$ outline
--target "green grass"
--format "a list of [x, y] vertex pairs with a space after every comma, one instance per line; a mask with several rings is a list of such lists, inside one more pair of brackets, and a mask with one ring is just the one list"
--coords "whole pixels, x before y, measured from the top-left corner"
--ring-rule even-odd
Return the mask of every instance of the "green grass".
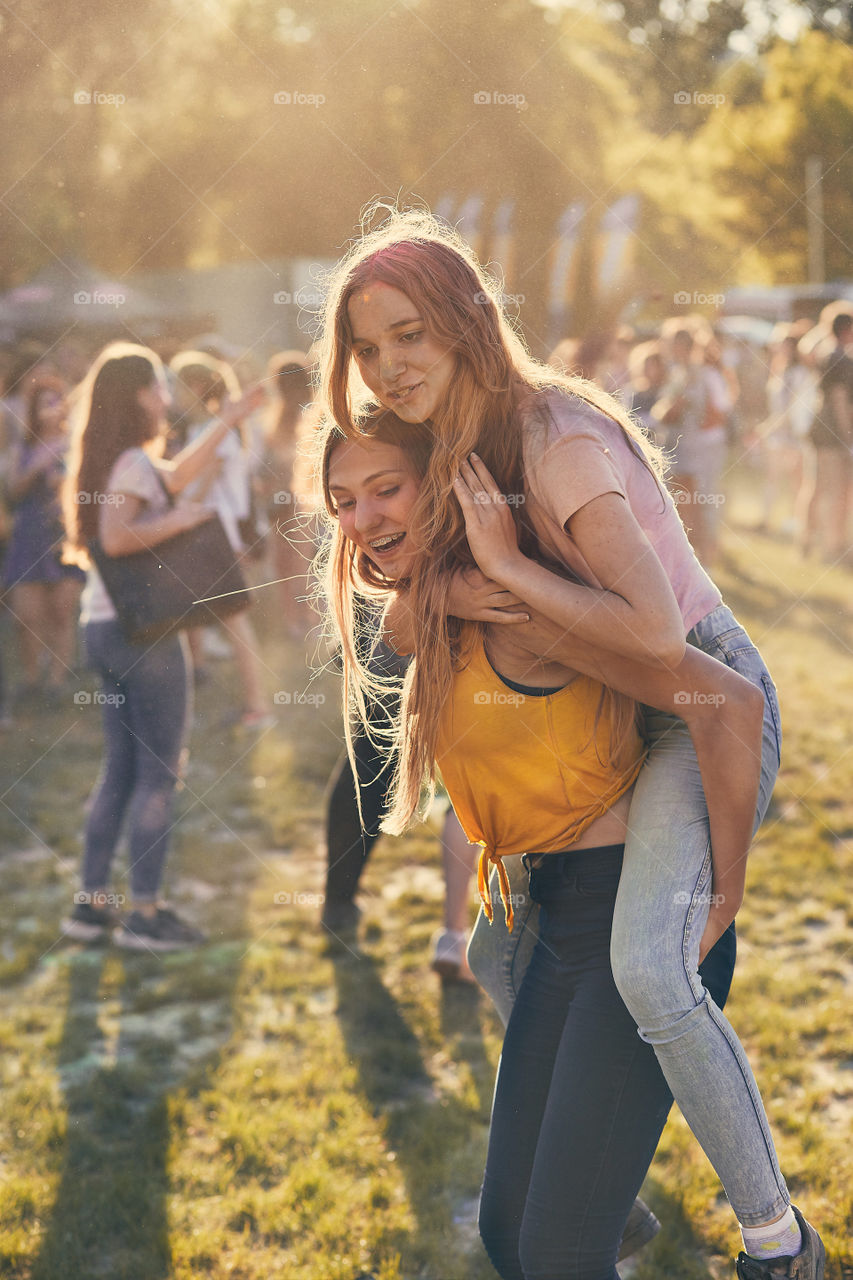
[[[485, 1002], [467, 990], [443, 994], [427, 968], [428, 938], [441, 919], [439, 848], [431, 829], [380, 844], [367, 874], [361, 952], [330, 952], [319, 933], [313, 899], [323, 882], [322, 793], [338, 747], [336, 678], [320, 677], [325, 703], [281, 706], [278, 725], [255, 742], [216, 727], [234, 695], [220, 673], [202, 692], [168, 873], [173, 899], [208, 930], [212, 943], [198, 952], [159, 959], [77, 948], [58, 941], [58, 925], [76, 884], [83, 808], [97, 769], [101, 736], [95, 706], [22, 716], [3, 744], [0, 820], [0, 1276], [15, 1280], [186, 1280], [200, 1276], [263, 1280], [494, 1280], [474, 1228], [501, 1027]], [[850, 887], [853, 863], [853, 616], [850, 574], [801, 564], [784, 542], [748, 533], [746, 490], [735, 505], [719, 576], [725, 595], [760, 644], [779, 685], [786, 743], [771, 814], [751, 857], [747, 900], [740, 918], [740, 959], [729, 1009], [757, 1071], [791, 1189], [827, 1240], [830, 1280], [852, 1276], [853, 953]], [[644, 1191], [665, 1227], [633, 1272], [635, 1280], [701, 1280], [731, 1276], [738, 1235], [714, 1174], [679, 1115], [672, 1115]], [[270, 690], [305, 688], [301, 654], [272, 640], [269, 621], [263, 646]]]

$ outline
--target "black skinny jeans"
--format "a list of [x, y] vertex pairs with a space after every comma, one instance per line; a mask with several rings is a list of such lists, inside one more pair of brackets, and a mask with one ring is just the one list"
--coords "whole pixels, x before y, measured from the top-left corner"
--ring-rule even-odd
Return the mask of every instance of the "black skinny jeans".
[[[503, 1280], [618, 1280], [615, 1262], [625, 1222], [651, 1162], [673, 1100], [651, 1046], [642, 1040], [615, 987], [610, 964], [610, 931], [624, 848], [620, 845], [545, 856], [542, 866], [530, 869], [530, 896], [541, 905], [537, 944], [510, 1017], [498, 1072], [479, 1216], [480, 1231], [488, 1255]], [[736, 946], [733, 925], [704, 960], [699, 972], [719, 1008], [725, 1004], [733, 974]]]
[[357, 890], [362, 872], [379, 834], [380, 823], [388, 811], [388, 793], [391, 777], [387, 754], [377, 750], [365, 737], [358, 737], [354, 745], [364, 824], [360, 822], [353, 771], [346, 753], [341, 759], [332, 778], [327, 805], [327, 864], [326, 901], [352, 901]]

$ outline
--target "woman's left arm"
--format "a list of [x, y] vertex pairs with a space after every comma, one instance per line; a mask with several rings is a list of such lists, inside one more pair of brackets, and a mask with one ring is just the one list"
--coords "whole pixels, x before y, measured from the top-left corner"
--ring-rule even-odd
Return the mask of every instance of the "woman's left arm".
[[517, 626], [512, 631], [513, 644], [540, 658], [565, 664], [642, 703], [679, 716], [687, 724], [697, 756], [709, 815], [713, 870], [712, 901], [700, 948], [700, 962], [738, 913], [743, 898], [747, 858], [752, 839], [760, 783], [764, 697], [760, 690], [730, 667], [689, 645], [681, 662], [673, 671], [641, 664], [576, 639], [546, 619], [534, 614], [530, 623]]
[[580, 640], [606, 647], [609, 651], [651, 666], [674, 668], [683, 657], [686, 643], [682, 616], [667, 573], [622, 495], [608, 492], [587, 502], [571, 518], [571, 535], [602, 588], [593, 588], [562, 580], [522, 553], [518, 546], [515, 524], [505, 498], [482, 461], [474, 454], [461, 467], [453, 487], [463, 511], [469, 545], [481, 571]]

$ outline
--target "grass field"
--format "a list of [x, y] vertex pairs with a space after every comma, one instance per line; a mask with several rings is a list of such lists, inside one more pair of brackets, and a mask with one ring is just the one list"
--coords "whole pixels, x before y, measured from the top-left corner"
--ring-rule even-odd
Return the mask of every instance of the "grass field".
[[[0, 807], [0, 1075], [0, 1276], [16, 1280], [182, 1280], [202, 1276], [252, 1280], [487, 1280], [494, 1275], [476, 1236], [476, 1206], [501, 1030], [485, 1001], [466, 989], [442, 993], [427, 966], [429, 936], [440, 922], [442, 888], [437, 840], [427, 827], [401, 841], [382, 840], [367, 874], [360, 951], [330, 954], [318, 930], [314, 896], [323, 887], [322, 790], [339, 748], [336, 680], [324, 674], [310, 688], [326, 702], [280, 704], [278, 725], [253, 740], [216, 727], [233, 699], [227, 673], [202, 690], [169, 871], [170, 895], [212, 938], [200, 951], [157, 958], [75, 947], [58, 940], [58, 924], [76, 887], [82, 815], [100, 755], [98, 707], [72, 703], [57, 712], [24, 714], [4, 737]], [[740, 917], [740, 959], [728, 1010], [757, 1070], [793, 1196], [824, 1231], [830, 1280], [853, 1277], [853, 904], [853, 580], [849, 572], [801, 563], [783, 541], [750, 534], [735, 503], [718, 579], [729, 602], [759, 643], [779, 685], [786, 743], [772, 811], [751, 856], [747, 901]], [[633, 1272], [634, 1280], [706, 1280], [733, 1276], [738, 1236], [715, 1176], [679, 1115], [672, 1115], [644, 1191], [665, 1227]], [[269, 691], [307, 688], [302, 653], [264, 641]]]

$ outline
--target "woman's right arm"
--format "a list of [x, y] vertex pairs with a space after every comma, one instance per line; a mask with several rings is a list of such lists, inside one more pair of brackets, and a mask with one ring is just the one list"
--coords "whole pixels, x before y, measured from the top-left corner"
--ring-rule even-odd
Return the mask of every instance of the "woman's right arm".
[[183, 503], [155, 516], [144, 516], [145, 504], [138, 496], [119, 493], [106, 495], [111, 499], [102, 506], [99, 518], [99, 536], [104, 552], [110, 557], [121, 557], [155, 546], [176, 534], [200, 524], [211, 517], [211, 509], [198, 503]]
[[168, 489], [174, 494], [179, 493], [216, 461], [216, 451], [228, 432], [238, 426], [264, 399], [263, 389], [255, 386], [238, 401], [228, 402], [211, 425], [172, 459], [167, 462], [160, 461], [156, 464]]
[[[507, 624], [529, 621], [530, 615], [523, 607], [521, 600], [489, 578], [476, 566], [459, 569], [452, 574], [446, 609], [449, 615], [465, 620]], [[390, 593], [383, 619], [383, 639], [397, 654], [406, 655], [414, 652], [417, 631], [415, 619], [409, 605], [409, 596], [406, 588], [401, 587]]]
[[670, 581], [658, 557], [624, 497], [618, 492], [605, 492], [586, 501], [570, 519], [571, 536], [601, 587], [586, 586], [559, 578], [519, 549], [516, 525], [505, 498], [482, 461], [474, 453], [461, 466], [453, 487], [464, 516], [468, 545], [482, 571], [522, 599], [525, 605], [568, 630], [579, 640], [606, 647], [612, 652], [653, 666], [675, 669], [683, 656], [685, 645], [682, 616]]
[[512, 629], [512, 641], [534, 656], [565, 664], [644, 704], [675, 714], [687, 724], [698, 760], [709, 815], [713, 868], [713, 898], [700, 953], [700, 961], [736, 916], [743, 899], [746, 862], [753, 835], [761, 770], [764, 697], [760, 690], [728, 666], [688, 644], [682, 662], [672, 671], [636, 662], [569, 636], [540, 615], [534, 615], [530, 624]]

